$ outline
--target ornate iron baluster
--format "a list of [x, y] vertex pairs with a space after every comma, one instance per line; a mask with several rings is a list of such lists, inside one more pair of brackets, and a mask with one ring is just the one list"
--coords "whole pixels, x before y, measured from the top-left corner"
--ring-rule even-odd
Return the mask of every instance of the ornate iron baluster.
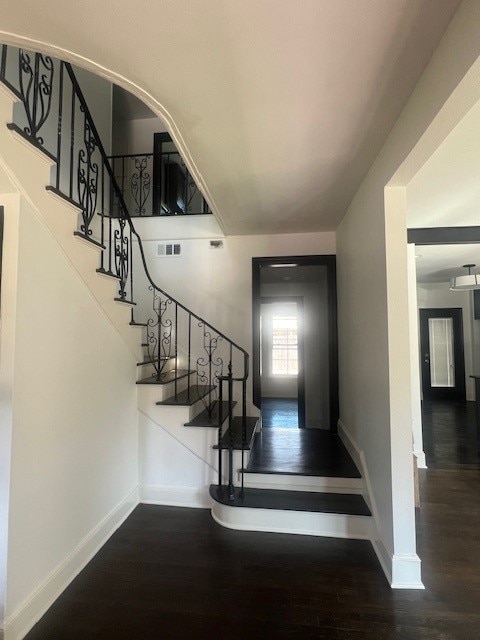
[[172, 303], [172, 299], [164, 298], [158, 294], [154, 287], [150, 285], [149, 289], [153, 294], [152, 308], [154, 313], [154, 317], [147, 320], [147, 349], [148, 359], [151, 360], [156, 372], [156, 379], [160, 380], [167, 363], [172, 355], [172, 336], [173, 324], [171, 319], [166, 316], [169, 308]]
[[124, 218], [119, 218], [118, 220], [119, 228], [115, 229], [114, 234], [114, 249], [115, 271], [116, 274], [119, 279], [118, 301], [126, 301], [126, 287], [128, 278], [130, 263], [130, 250], [129, 239], [125, 233], [126, 219]]
[[135, 168], [135, 172], [132, 174], [130, 184], [132, 196], [135, 204], [134, 212], [140, 216], [146, 214], [145, 204], [150, 194], [151, 182], [150, 174], [147, 170], [148, 159], [146, 155], [145, 157], [134, 159]]
[[[219, 335], [213, 336], [211, 331], [207, 330], [204, 321], [199, 321], [198, 326], [203, 329], [203, 348], [207, 355], [198, 357], [196, 361], [196, 372], [198, 383], [210, 386], [214, 386], [218, 384], [219, 378], [223, 373], [223, 358], [219, 355], [214, 355], [224, 337]], [[214, 407], [211, 401], [212, 391], [201, 399], [208, 410], [210, 417]]]
[[38, 145], [44, 145], [44, 139], [38, 134], [49, 116], [52, 100], [52, 89], [54, 74], [54, 64], [52, 58], [38, 53], [32, 54], [27, 52], [23, 49], [19, 49], [19, 90], [22, 100], [28, 125], [24, 127], [25, 134], [31, 136]]
[[[83, 223], [80, 228], [83, 233], [87, 236], [93, 235], [90, 225], [96, 212], [98, 189], [98, 177], [99, 171], [98, 164], [93, 161], [93, 155], [96, 149], [97, 144], [86, 115], [84, 116], [84, 147], [79, 150], [78, 155], [77, 178], [77, 187], [79, 203], [82, 208]], [[83, 105], [80, 105], [80, 111], [84, 113]]]

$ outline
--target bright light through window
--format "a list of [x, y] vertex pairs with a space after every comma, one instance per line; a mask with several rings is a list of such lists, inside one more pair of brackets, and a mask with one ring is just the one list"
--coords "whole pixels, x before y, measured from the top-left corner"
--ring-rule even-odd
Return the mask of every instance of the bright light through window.
[[273, 316], [273, 334], [272, 363], [272, 375], [298, 375], [298, 354], [297, 331], [297, 317]]

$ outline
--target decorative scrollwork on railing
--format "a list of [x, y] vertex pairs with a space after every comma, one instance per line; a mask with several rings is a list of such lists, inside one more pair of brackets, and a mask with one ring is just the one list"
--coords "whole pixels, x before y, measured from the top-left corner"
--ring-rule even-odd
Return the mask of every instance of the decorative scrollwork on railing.
[[[78, 185], [78, 194], [79, 202], [82, 208], [82, 213], [83, 223], [80, 228], [83, 233], [88, 236], [93, 234], [89, 227], [96, 212], [97, 205], [98, 183], [98, 175], [99, 171], [97, 163], [93, 161], [93, 155], [96, 149], [97, 144], [93, 133], [86, 117], [84, 123], [84, 147], [79, 150], [78, 155], [77, 175]], [[84, 111], [83, 107], [79, 107], [81, 111]]]
[[134, 162], [135, 166], [135, 172], [132, 174], [130, 183], [132, 196], [135, 204], [134, 212], [138, 215], [145, 215], [146, 211], [145, 205], [150, 195], [151, 183], [151, 179], [150, 174], [147, 170], [148, 157], [147, 156], [140, 158], [135, 158]]
[[[211, 331], [207, 329], [203, 321], [199, 321], [197, 326], [203, 330], [203, 349], [206, 353], [196, 359], [196, 374], [198, 383], [210, 386], [217, 386], [219, 377], [223, 375], [223, 371], [224, 363], [223, 359], [217, 352], [220, 343], [223, 339], [221, 335], [214, 336]], [[206, 396], [204, 403], [206, 407], [208, 404], [208, 396]]]
[[172, 300], [158, 294], [156, 290], [150, 285], [149, 289], [153, 294], [152, 308], [154, 313], [154, 317], [147, 320], [147, 355], [154, 367], [155, 371], [155, 377], [159, 380], [168, 362], [173, 355], [173, 324], [172, 320], [168, 315]]
[[32, 137], [38, 144], [43, 145], [45, 140], [39, 135], [39, 131], [45, 123], [50, 112], [52, 100], [52, 89], [54, 73], [54, 64], [52, 58], [39, 53], [31, 54], [20, 48], [18, 57], [19, 65], [19, 92], [21, 96], [28, 125], [24, 127], [25, 133]]
[[120, 300], [125, 300], [127, 293], [126, 289], [130, 265], [130, 245], [128, 236], [125, 232], [126, 220], [122, 218], [118, 219], [119, 228], [114, 230], [114, 246], [115, 272], [119, 280], [119, 289], [118, 294]]

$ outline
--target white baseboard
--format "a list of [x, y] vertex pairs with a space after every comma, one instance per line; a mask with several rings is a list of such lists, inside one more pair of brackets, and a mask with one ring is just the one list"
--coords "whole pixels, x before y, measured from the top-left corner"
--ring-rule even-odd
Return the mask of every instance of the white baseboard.
[[[421, 561], [417, 554], [405, 555], [394, 554], [387, 549], [382, 538], [379, 514], [372, 487], [365, 456], [348, 429], [340, 419], [338, 425], [339, 436], [364, 477], [367, 491], [365, 498], [370, 507], [375, 524], [374, 535], [371, 541], [374, 550], [387, 579], [391, 587], [397, 589], [425, 589], [421, 579]], [[418, 460], [420, 469], [420, 460]]]
[[138, 486], [125, 498], [87, 535], [67, 557], [63, 562], [58, 565], [16, 611], [5, 620], [4, 640], [21, 640], [67, 587], [111, 536], [120, 526], [138, 504]]
[[378, 540], [373, 540], [372, 545], [386, 576], [388, 581], [393, 589], [407, 589], [422, 590], [425, 588], [421, 580], [421, 561], [417, 554], [407, 555], [392, 554], [388, 551], [382, 541]]
[[214, 520], [223, 527], [237, 530], [293, 534], [326, 537], [371, 540], [371, 516], [355, 516], [343, 514], [308, 512], [228, 506], [215, 502], [212, 508], [211, 513]]
[[213, 501], [209, 494], [209, 487], [192, 487], [149, 485], [140, 485], [139, 492], [140, 503], [170, 506], [176, 506], [194, 508], [212, 508]]

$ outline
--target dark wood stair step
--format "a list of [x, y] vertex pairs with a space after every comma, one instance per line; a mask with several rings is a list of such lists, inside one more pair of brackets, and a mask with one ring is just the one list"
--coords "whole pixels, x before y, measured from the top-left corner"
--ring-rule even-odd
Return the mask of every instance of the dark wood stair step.
[[115, 273], [113, 271], [109, 271], [104, 268], [96, 268], [96, 272], [102, 275], [110, 277], [116, 280], [120, 280], [120, 276], [119, 276]]
[[371, 516], [371, 513], [362, 495], [331, 493], [311, 492], [250, 488], [244, 488], [243, 493], [240, 487], [234, 487], [234, 500], [230, 500], [228, 485], [210, 485], [210, 496], [218, 502], [229, 506], [254, 508], [340, 514], [359, 516]]
[[[153, 356], [151, 356], [142, 361], [137, 363], [137, 366], [143, 366], [151, 364], [154, 364], [158, 362], [158, 358]], [[163, 362], [164, 362], [175, 357], [171, 356], [163, 356], [159, 359]]]
[[177, 396], [173, 395], [165, 400], [157, 402], [156, 405], [177, 406], [190, 406], [206, 396], [215, 389], [215, 385], [191, 385], [189, 389], [179, 392]]
[[[185, 423], [186, 427], [219, 427], [219, 402], [214, 400], [207, 409], [204, 410], [189, 422]], [[223, 418], [222, 423], [228, 418], [228, 401], [222, 401], [223, 408], [222, 413]], [[232, 403], [232, 408], [236, 405], [236, 401]]]
[[237, 416], [232, 419], [232, 424], [223, 435], [219, 445], [216, 445], [212, 448], [230, 449], [231, 439], [231, 435], [230, 428], [232, 429], [233, 437], [233, 450], [250, 450], [252, 441], [259, 418], [247, 416], [246, 419], [246, 431], [245, 446], [242, 448], [242, 425], [243, 421], [241, 416]]
[[136, 384], [143, 385], [147, 384], [158, 385], [162, 385], [167, 384], [180, 379], [187, 377], [189, 375], [191, 375], [196, 372], [192, 370], [191, 371], [178, 369], [175, 373], [175, 369], [162, 373], [158, 379], [156, 373], [146, 378], [140, 380], [136, 382]]

